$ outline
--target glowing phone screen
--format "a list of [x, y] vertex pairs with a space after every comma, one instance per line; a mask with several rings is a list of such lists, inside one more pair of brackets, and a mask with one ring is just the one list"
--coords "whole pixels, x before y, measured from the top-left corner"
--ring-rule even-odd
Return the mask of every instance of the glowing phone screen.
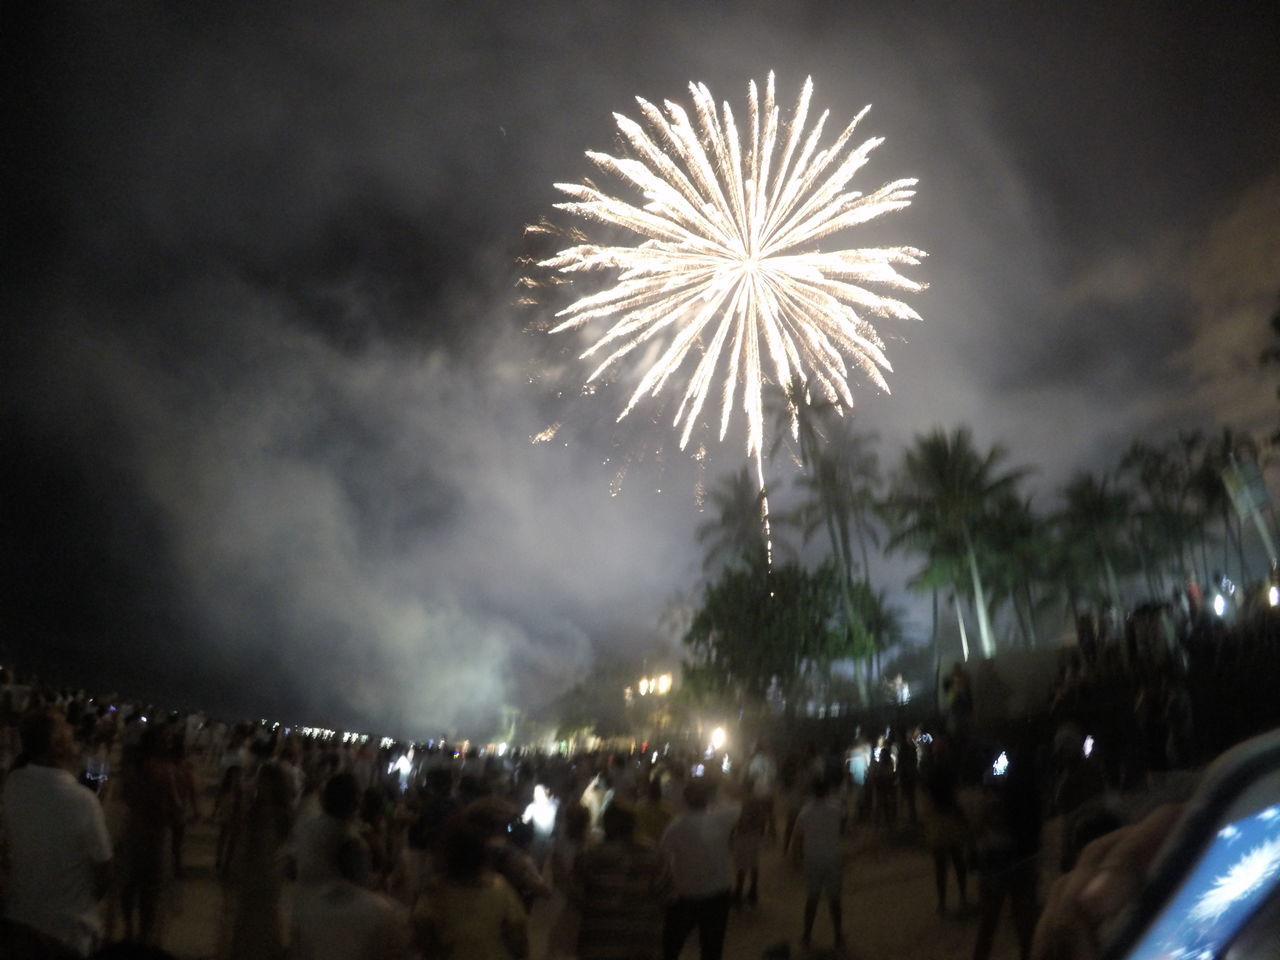
[[1221, 954], [1240, 929], [1280, 883], [1280, 803], [1220, 827], [1177, 893], [1128, 956], [1129, 960], [1213, 960]]

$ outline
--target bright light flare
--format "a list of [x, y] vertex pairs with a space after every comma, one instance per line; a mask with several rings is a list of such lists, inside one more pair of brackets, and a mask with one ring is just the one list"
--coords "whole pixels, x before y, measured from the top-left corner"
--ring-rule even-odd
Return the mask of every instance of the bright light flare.
[[852, 140], [866, 107], [826, 147], [820, 147], [828, 110], [806, 129], [814, 83], [807, 78], [791, 116], [784, 118], [776, 103], [774, 75], [769, 73], [762, 99], [754, 81], [749, 85], [746, 122], [741, 131], [728, 103], [718, 108], [705, 84], [690, 84], [694, 113], [669, 100], [661, 108], [637, 97], [641, 121], [614, 114], [624, 148], [618, 156], [590, 150], [586, 156], [631, 197], [616, 196], [591, 182], [554, 184], [571, 199], [555, 206], [573, 215], [634, 234], [632, 243], [594, 243], [584, 238], [539, 264], [563, 275], [610, 273], [614, 285], [585, 295], [559, 312], [552, 334], [603, 323], [604, 329], [581, 356], [596, 364], [586, 380], [590, 385], [629, 358], [642, 357], [639, 382], [618, 418], [623, 419], [644, 396], [657, 396], [682, 369], [689, 369], [674, 421], [684, 449], [709, 398], [719, 409], [719, 436], [723, 441], [739, 399], [747, 422], [747, 448], [763, 486], [764, 393], [767, 385], [804, 384], [804, 397], [792, 397], [791, 431], [798, 431], [798, 405], [815, 392], [829, 403], [852, 407], [851, 366], [887, 392], [884, 372], [892, 369], [871, 318], [921, 319], [909, 305], [874, 289], [915, 292], [924, 286], [898, 273], [901, 265], [918, 265], [925, 253], [910, 246], [822, 248], [823, 240], [910, 205], [916, 180], [900, 178], [865, 194], [848, 186], [882, 139]]
[[716, 727], [711, 734], [710, 745], [714, 751], [719, 751], [724, 745], [727, 738], [726, 732], [723, 727]]

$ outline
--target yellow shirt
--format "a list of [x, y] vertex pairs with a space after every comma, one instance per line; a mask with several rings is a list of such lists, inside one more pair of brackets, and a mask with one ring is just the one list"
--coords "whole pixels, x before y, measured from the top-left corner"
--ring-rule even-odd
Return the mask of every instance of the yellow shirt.
[[426, 893], [424, 906], [418, 909], [419, 917], [433, 928], [435, 940], [441, 949], [437, 956], [451, 960], [512, 960], [513, 956], [503, 935], [504, 930], [525, 929], [527, 921], [523, 907], [508, 883], [501, 877], [493, 876], [480, 886], [465, 886], [442, 883]]

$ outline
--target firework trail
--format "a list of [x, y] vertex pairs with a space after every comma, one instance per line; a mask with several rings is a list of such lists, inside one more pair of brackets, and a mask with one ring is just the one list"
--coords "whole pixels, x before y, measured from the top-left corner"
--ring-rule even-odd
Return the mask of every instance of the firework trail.
[[644, 395], [657, 396], [677, 373], [691, 366], [675, 418], [683, 450], [714, 388], [723, 441], [739, 395], [747, 423], [747, 446], [763, 490], [764, 393], [769, 385], [803, 384], [802, 395], [789, 397], [792, 434], [798, 429], [799, 406], [815, 391], [829, 403], [851, 407], [850, 366], [887, 391], [883, 372], [892, 369], [870, 318], [920, 319], [908, 304], [868, 288], [919, 291], [924, 286], [899, 274], [898, 266], [919, 264], [924, 252], [908, 246], [821, 250], [820, 240], [909, 205], [916, 180], [895, 180], [866, 195], [846, 187], [882, 138], [871, 138], [855, 146], [852, 136], [867, 107], [825, 149], [818, 146], [829, 114], [824, 112], [806, 133], [813, 83], [807, 79], [791, 117], [784, 121], [776, 102], [774, 76], [769, 74], [762, 102], [754, 80], [749, 86], [745, 136], [741, 136], [729, 104], [718, 109], [706, 85], [690, 84], [694, 115], [669, 100], [663, 110], [637, 97], [642, 122], [614, 114], [627, 149], [622, 157], [589, 150], [590, 161], [641, 198], [635, 202], [607, 193], [591, 182], [554, 184], [572, 199], [555, 207], [590, 221], [625, 229], [636, 239], [622, 246], [580, 242], [539, 263], [566, 275], [601, 272], [614, 274], [613, 286], [580, 298], [558, 313], [552, 334], [600, 323], [605, 328], [581, 357], [598, 363], [586, 383], [596, 381], [643, 345], [658, 348], [618, 419], [623, 419]]

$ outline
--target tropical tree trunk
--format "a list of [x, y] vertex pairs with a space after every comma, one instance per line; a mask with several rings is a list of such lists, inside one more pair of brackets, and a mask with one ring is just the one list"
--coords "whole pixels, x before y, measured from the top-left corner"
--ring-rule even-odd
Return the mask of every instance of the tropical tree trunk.
[[931, 611], [932, 616], [931, 633], [934, 661], [934, 703], [936, 707], [941, 707], [939, 702], [941, 666], [941, 652], [939, 628], [939, 601], [938, 590], [936, 586], [931, 589], [932, 598]]
[[975, 551], [966, 530], [965, 541], [968, 562], [974, 594], [974, 604], [977, 616], [980, 641], [984, 658], [994, 657], [996, 651], [995, 642], [986, 604], [986, 600]]
[[1038, 639], [1035, 621], [1035, 606], [1034, 597], [1029, 583], [1024, 583], [1023, 587], [1026, 610], [1026, 628], [1024, 636], [1028, 648], [1035, 648], [1038, 644]]
[[1102, 556], [1104, 570], [1109, 596], [1118, 611], [1121, 610], [1118, 582], [1110, 557], [1104, 552]]
[[966, 629], [962, 613], [961, 605], [958, 594], [953, 596], [953, 605], [956, 611], [963, 656], [964, 661], [967, 663], [969, 659], [969, 647]]

